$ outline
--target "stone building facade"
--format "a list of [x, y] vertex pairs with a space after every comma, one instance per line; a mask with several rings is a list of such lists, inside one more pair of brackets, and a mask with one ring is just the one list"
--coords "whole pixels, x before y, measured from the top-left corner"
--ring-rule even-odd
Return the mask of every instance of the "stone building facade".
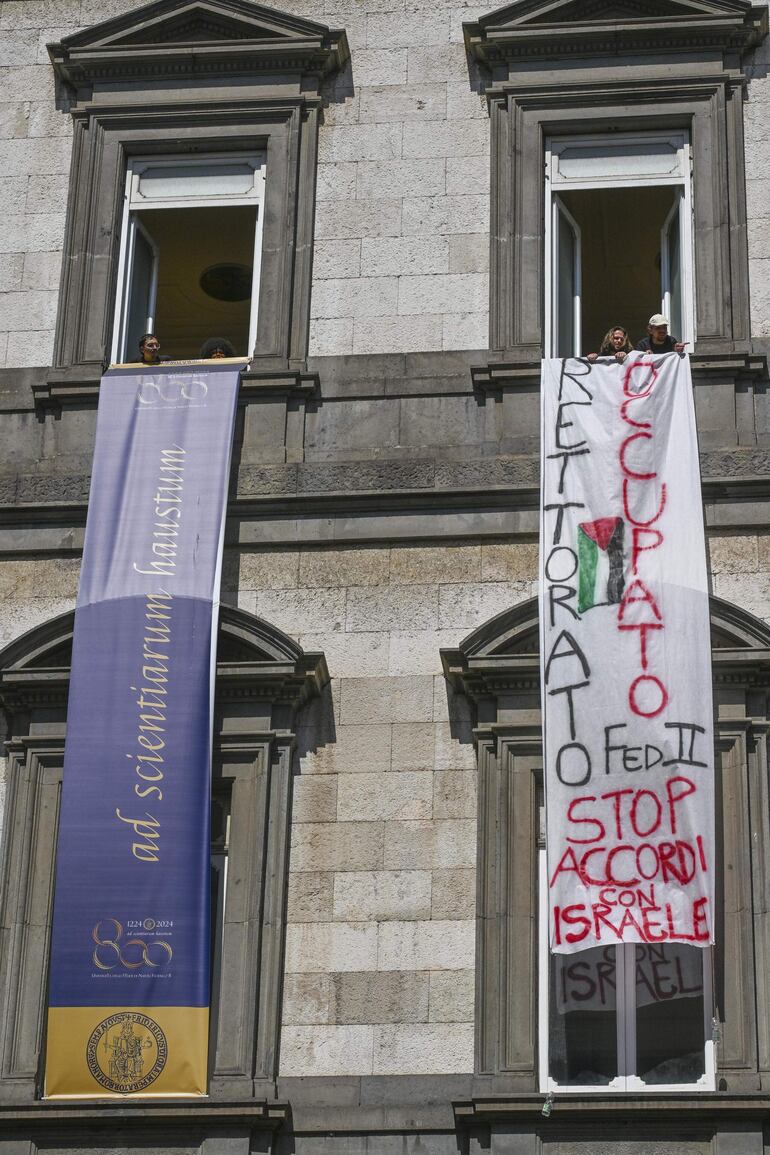
[[[0, 684], [8, 739], [0, 910], [0, 1155], [119, 1152], [334, 1155], [466, 1152], [471, 1155], [759, 1155], [770, 1150], [770, 808], [767, 754], [770, 678], [770, 165], [767, 7], [746, 2], [630, 0], [565, 3], [519, 0], [499, 11], [449, 0], [287, 0], [275, 11], [244, 0], [1, 0], [0, 426], [7, 451], [0, 463]], [[693, 186], [694, 376], [711, 578], [720, 816], [722, 926], [715, 962], [716, 1089], [558, 1095], [545, 1115], [538, 1054], [537, 858], [540, 762], [537, 640], [538, 363], [547, 340], [543, 151], [549, 136], [686, 131]], [[248, 147], [268, 156], [256, 354], [242, 383], [223, 574], [214, 802], [228, 818], [229, 864], [209, 1098], [201, 1103], [47, 1103], [40, 1098], [48, 935], [68, 667], [101, 370], [111, 358], [126, 166], [133, 156], [225, 155]]]

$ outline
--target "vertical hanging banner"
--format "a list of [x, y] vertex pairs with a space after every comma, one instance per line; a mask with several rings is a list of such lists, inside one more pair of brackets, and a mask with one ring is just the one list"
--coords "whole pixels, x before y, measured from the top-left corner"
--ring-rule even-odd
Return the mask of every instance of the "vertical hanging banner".
[[542, 366], [542, 467], [540, 545], [540, 608], [550, 947], [553, 952], [570, 953], [618, 943], [687, 944], [704, 947], [713, 942], [714, 880], [714, 776], [709, 611], [698, 452], [688, 357], [636, 353], [624, 361], [547, 360]]
[[139, 1095], [198, 1095], [206, 1093], [209, 989], [209, 799], [217, 609], [227, 491], [241, 361], [215, 364], [115, 368], [102, 379], [83, 562], [75, 619], [52, 931], [45, 1092], [48, 1097]]

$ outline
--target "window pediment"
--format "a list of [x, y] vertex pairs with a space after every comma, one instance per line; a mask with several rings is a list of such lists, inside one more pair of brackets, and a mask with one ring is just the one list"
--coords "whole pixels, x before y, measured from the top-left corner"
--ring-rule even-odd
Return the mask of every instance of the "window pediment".
[[[239, 23], [218, 18], [218, 14], [205, 12], [197, 6], [190, 12], [186, 11], [175, 18], [164, 22], [158, 30], [158, 38], [153, 37], [153, 43], [172, 44], [202, 44], [220, 41], [248, 40], [253, 38], [264, 39], [274, 39], [281, 34], [266, 28], [254, 29]], [[113, 47], [147, 45], [151, 42], [147, 27], [143, 26], [129, 35], [119, 37]]]
[[169, 74], [178, 79], [203, 73], [233, 74], [266, 71], [300, 71], [322, 76], [343, 66], [349, 55], [345, 33], [243, 0], [160, 0], [49, 45], [49, 54], [56, 72], [65, 83], [77, 87], [108, 77], [150, 75], [157, 79]]
[[[445, 677], [455, 691], [464, 694], [472, 700], [514, 692], [539, 692], [540, 674], [538, 602], [534, 599], [510, 608], [490, 619], [466, 637], [456, 649], [442, 649], [441, 654]], [[711, 638], [714, 683], [757, 689], [766, 695], [770, 671], [770, 628], [751, 614], [713, 595], [710, 600]]]
[[596, 0], [582, 5], [567, 1], [553, 6], [549, 10], [539, 12], [531, 22], [537, 24], [550, 24], [558, 20], [562, 20], [579, 18], [583, 22], [595, 22], [600, 21], [616, 23], [639, 20], [683, 17], [691, 14], [691, 10], [687, 11], [687, 6], [662, 3], [646, 3], [642, 0], [630, 0], [620, 3], [609, 3], [605, 0]]
[[[243, 610], [224, 605], [220, 609], [217, 661], [218, 693], [286, 703], [299, 710], [309, 699], [319, 695], [330, 678], [323, 653], [306, 652], [292, 639], [270, 623]], [[0, 705], [10, 710], [25, 709], [46, 704], [62, 706], [66, 703], [75, 613], [71, 611], [40, 625], [7, 646], [0, 655]]]
[[545, 56], [575, 55], [582, 52], [607, 53], [645, 49], [703, 49], [707, 47], [744, 51], [756, 45], [768, 34], [768, 8], [739, 0], [709, 3], [684, 0], [589, 0], [516, 0], [511, 4], [490, 13], [477, 22], [464, 24], [466, 46], [475, 57], [489, 67], [511, 58], [528, 55]]

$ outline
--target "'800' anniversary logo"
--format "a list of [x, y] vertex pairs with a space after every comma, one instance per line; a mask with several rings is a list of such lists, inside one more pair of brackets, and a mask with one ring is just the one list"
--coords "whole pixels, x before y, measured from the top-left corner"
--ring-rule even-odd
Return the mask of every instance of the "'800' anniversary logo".
[[208, 391], [207, 383], [199, 376], [191, 374], [171, 374], [165, 375], [140, 375], [137, 393], [137, 408], [174, 408], [200, 406], [205, 404]]
[[[105, 918], [96, 923], [91, 932], [91, 937], [96, 945], [92, 953], [92, 962], [100, 971], [107, 972], [119, 968], [131, 971], [143, 968], [157, 969], [169, 966], [173, 956], [173, 949], [165, 939], [155, 938], [145, 939], [133, 936], [125, 939], [123, 925], [115, 918]], [[142, 925], [149, 932], [153, 932], [158, 924], [153, 919], [145, 919]]]

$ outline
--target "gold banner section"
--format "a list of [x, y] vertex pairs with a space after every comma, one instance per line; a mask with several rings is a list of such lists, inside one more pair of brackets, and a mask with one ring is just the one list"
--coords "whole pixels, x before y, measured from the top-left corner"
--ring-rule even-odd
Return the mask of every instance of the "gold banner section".
[[79, 1008], [53, 1007], [48, 1009], [48, 1027], [45, 1092], [47, 1098], [182, 1096], [204, 1095], [207, 1091], [208, 1008], [168, 1007], [129, 1008], [99, 1007]]

